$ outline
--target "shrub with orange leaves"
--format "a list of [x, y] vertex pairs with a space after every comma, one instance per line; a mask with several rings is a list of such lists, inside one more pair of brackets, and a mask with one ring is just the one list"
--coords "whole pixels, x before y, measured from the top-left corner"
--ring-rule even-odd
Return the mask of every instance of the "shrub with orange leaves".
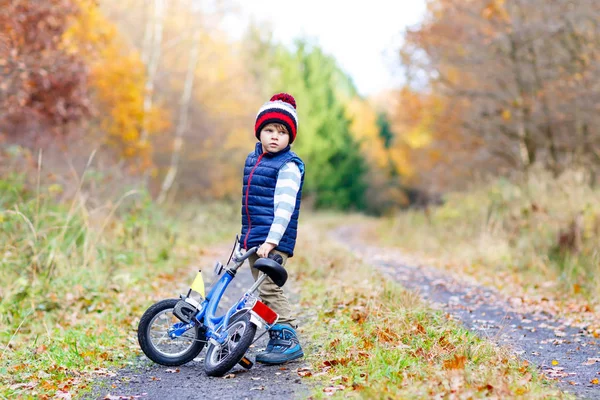
[[150, 141], [142, 137], [142, 130], [151, 134], [163, 131], [170, 126], [170, 117], [166, 110], [156, 106], [144, 113], [144, 101], [146, 74], [144, 65], [138, 52], [126, 45], [113, 24], [104, 16], [94, 0], [77, 0], [80, 12], [63, 38], [63, 47], [70, 54], [80, 54], [88, 63], [90, 70], [90, 86], [99, 111], [99, 127], [106, 136], [106, 141], [118, 150], [121, 156], [127, 159], [136, 161], [136, 170], [145, 170], [152, 166], [151, 156], [152, 152]]
[[0, 71], [0, 135], [8, 132], [11, 138], [25, 145], [29, 145], [42, 139], [53, 139], [58, 134], [65, 134], [72, 123], [80, 121], [87, 116], [90, 108], [86, 82], [88, 73], [85, 64], [79, 54], [66, 52], [59, 45], [61, 37], [66, 28], [69, 18], [77, 15], [78, 9], [72, 0], [34, 0], [20, 1], [0, 0]]

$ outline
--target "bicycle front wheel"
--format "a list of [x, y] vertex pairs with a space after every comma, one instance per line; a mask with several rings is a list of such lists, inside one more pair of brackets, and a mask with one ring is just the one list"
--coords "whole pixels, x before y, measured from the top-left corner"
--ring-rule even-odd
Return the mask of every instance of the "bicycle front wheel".
[[232, 316], [229, 323], [228, 332], [228, 337], [222, 345], [215, 345], [211, 343], [208, 347], [205, 359], [205, 373], [209, 376], [222, 376], [237, 364], [241, 360], [251, 344], [256, 332], [256, 325], [250, 322], [250, 313], [246, 311], [242, 311]]
[[175, 339], [171, 339], [168, 334], [168, 329], [178, 323], [184, 324], [173, 314], [173, 310], [179, 299], [168, 299], [159, 302], [151, 306], [143, 315], [138, 326], [138, 341], [142, 350], [149, 359], [159, 364], [167, 366], [177, 366], [182, 365], [194, 359], [201, 351], [205, 344], [205, 338], [201, 337], [199, 328], [197, 326], [187, 331]]

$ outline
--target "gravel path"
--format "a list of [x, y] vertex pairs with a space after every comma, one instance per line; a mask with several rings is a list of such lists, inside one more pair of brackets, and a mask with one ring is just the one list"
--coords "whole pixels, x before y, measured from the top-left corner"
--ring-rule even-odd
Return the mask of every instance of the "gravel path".
[[[180, 367], [163, 367], [148, 360], [141, 351], [133, 366], [114, 372], [109, 372], [107, 376], [96, 382], [91, 392], [80, 397], [84, 399], [138, 399], [145, 400], [214, 399], [295, 399], [308, 397], [310, 389], [298, 374], [298, 369], [307, 368], [308, 364], [303, 359], [278, 366], [267, 366], [257, 363], [248, 371], [238, 365], [224, 377], [218, 378], [205, 376], [203, 362], [205, 350], [193, 361]], [[231, 284], [220, 303], [228, 306], [253, 284], [253, 280], [246, 262]], [[269, 336], [265, 333], [249, 350], [250, 359], [254, 362], [254, 354], [264, 349]], [[211, 269], [210, 273], [204, 273], [207, 288], [216, 279]], [[293, 295], [292, 281], [286, 284], [287, 293]], [[186, 287], [180, 287], [174, 294], [187, 292]], [[230, 252], [223, 247], [220, 254], [212, 260]], [[300, 336], [302, 342], [302, 328], [299, 328]], [[259, 330], [257, 336], [264, 331]]]
[[578, 398], [593, 399], [600, 399], [600, 385], [591, 382], [600, 378], [600, 340], [593, 338], [584, 328], [574, 327], [546, 312], [538, 310], [528, 313], [518, 299], [505, 297], [490, 289], [472, 284], [456, 279], [441, 271], [431, 267], [419, 265], [417, 260], [407, 258], [396, 250], [379, 248], [375, 246], [366, 245], [359, 239], [360, 228], [355, 226], [345, 226], [332, 233], [333, 238], [348, 246], [362, 259], [371, 261], [382, 273], [409, 289], [418, 291], [424, 299], [430, 301], [434, 307], [444, 310], [460, 321], [470, 330], [481, 336], [513, 349], [518, 356], [537, 366], [548, 378], [556, 380], [563, 391], [575, 394]]

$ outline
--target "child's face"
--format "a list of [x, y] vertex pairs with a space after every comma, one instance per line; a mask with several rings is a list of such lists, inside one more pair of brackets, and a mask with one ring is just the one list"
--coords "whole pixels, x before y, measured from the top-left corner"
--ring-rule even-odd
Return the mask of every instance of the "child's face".
[[274, 124], [268, 124], [261, 130], [260, 135], [260, 139], [263, 148], [263, 152], [277, 153], [283, 149], [288, 146], [290, 137], [288, 133], [282, 130], [278, 130]]

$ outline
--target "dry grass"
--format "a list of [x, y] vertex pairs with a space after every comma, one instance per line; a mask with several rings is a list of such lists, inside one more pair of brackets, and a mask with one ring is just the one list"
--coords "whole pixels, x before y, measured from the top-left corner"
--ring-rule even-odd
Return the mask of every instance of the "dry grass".
[[371, 227], [371, 234], [380, 242], [399, 247], [440, 267], [464, 273], [484, 284], [503, 290], [509, 295], [522, 297], [535, 303], [544, 298], [558, 312], [571, 312], [574, 316], [598, 321], [598, 317], [593, 312], [600, 304], [600, 189], [591, 188], [582, 182], [576, 173], [569, 173], [556, 180], [544, 173], [538, 172], [531, 175], [526, 182], [515, 184], [501, 180], [491, 185], [464, 193], [448, 194], [442, 206], [429, 209], [401, 212], [385, 221], [362, 220]]

